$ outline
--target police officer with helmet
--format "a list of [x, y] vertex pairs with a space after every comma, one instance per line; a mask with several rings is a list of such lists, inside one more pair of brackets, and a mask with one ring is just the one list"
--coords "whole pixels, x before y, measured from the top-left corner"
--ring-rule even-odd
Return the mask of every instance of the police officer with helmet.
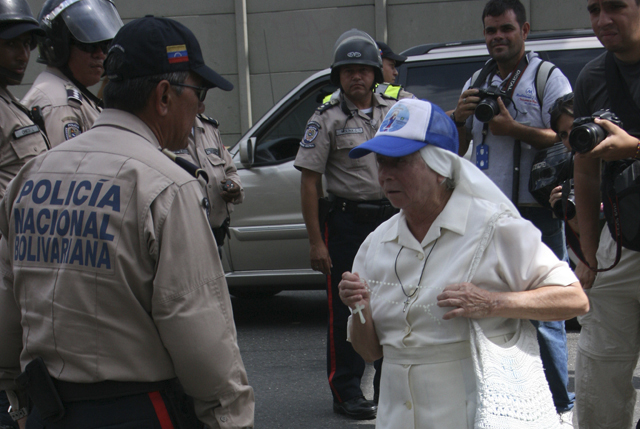
[[[382, 94], [387, 98], [398, 100], [405, 98], [416, 98], [413, 94], [407, 91], [400, 85], [394, 84], [398, 73], [396, 68], [406, 61], [407, 57], [394, 53], [388, 45], [376, 40], [376, 44], [379, 49], [383, 64], [383, 81], [375, 85], [375, 93]], [[332, 98], [338, 100], [340, 92], [339, 88], [331, 94], [326, 95], [323, 100], [323, 104], [329, 102]]]
[[[309, 121], [294, 164], [301, 172], [301, 189], [302, 211], [310, 242], [310, 256], [311, 268], [326, 274], [329, 309], [329, 319], [327, 349], [327, 366], [328, 380], [334, 398], [333, 411], [355, 419], [370, 419], [376, 416], [377, 406], [364, 398], [360, 385], [365, 366], [364, 360], [355, 352], [346, 338], [346, 327], [350, 311], [341, 301], [338, 295], [338, 286], [343, 272], [350, 271], [357, 251], [369, 233], [394, 213], [378, 182], [376, 160], [372, 155], [355, 160], [348, 157], [349, 150], [373, 137], [395, 100], [373, 92], [375, 85], [383, 82], [382, 59], [374, 40], [367, 34], [355, 28], [342, 34], [335, 44], [331, 69], [331, 82], [340, 87], [339, 93], [317, 109]], [[329, 200], [323, 199], [322, 178], [325, 174]]]
[[[31, 50], [35, 48], [35, 34], [44, 34], [40, 29], [37, 21], [33, 16], [29, 6], [25, 0], [0, 0], [0, 159], [0, 198], [4, 196], [5, 190], [9, 182], [27, 161], [47, 149], [48, 143], [40, 128], [34, 123], [28, 110], [9, 91], [8, 86], [21, 84], [30, 56]], [[8, 413], [9, 403], [3, 390], [0, 394], [0, 427], [17, 428], [17, 424], [13, 422]]]
[[[202, 202], [204, 196], [200, 183], [160, 151], [185, 148], [197, 114], [202, 112], [207, 91], [214, 87], [229, 90], [232, 85], [204, 63], [199, 43], [191, 31], [172, 19], [148, 17], [131, 21], [118, 32], [105, 63], [109, 81], [104, 92], [106, 107], [89, 131], [29, 161], [10, 184], [0, 206], [0, 377], [0, 388], [11, 392], [12, 407], [27, 417], [26, 428], [83, 429], [102, 427], [171, 429], [200, 428], [236, 429], [253, 427], [254, 398], [240, 354], [228, 288]], [[34, 406], [30, 409], [22, 393], [26, 393]]]
[[122, 24], [115, 6], [111, 0], [46, 0], [37, 19], [46, 34], [38, 38], [39, 57], [37, 61], [47, 65], [46, 69], [40, 74], [22, 101], [29, 109], [37, 106], [41, 108], [49, 140], [54, 147], [90, 129], [101, 110], [101, 100], [87, 89], [98, 83], [104, 71], [103, 64], [109, 44]]
[[29, 59], [31, 51], [35, 46], [35, 35], [43, 33], [25, 0], [0, 0], [0, 128], [1, 132], [0, 155], [0, 198], [2, 197], [9, 182], [27, 161], [47, 149], [47, 141], [40, 129], [33, 121], [30, 113], [9, 91], [7, 86], [20, 84], [24, 76]]

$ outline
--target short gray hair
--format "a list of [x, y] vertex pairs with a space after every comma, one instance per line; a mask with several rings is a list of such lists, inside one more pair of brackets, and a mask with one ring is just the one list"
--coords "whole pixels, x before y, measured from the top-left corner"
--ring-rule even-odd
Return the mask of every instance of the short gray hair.
[[[151, 93], [160, 81], [166, 80], [172, 83], [184, 83], [189, 75], [188, 71], [176, 72], [142, 77], [115, 82], [110, 80], [104, 89], [104, 103], [106, 108], [113, 108], [136, 114], [144, 109]], [[176, 86], [175, 89], [178, 94], [182, 93], [183, 87]]]

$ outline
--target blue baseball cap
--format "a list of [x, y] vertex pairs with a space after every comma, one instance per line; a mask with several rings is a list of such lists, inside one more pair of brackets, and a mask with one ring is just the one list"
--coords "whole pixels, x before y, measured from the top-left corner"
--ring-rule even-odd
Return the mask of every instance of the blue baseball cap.
[[402, 157], [413, 153], [428, 145], [433, 145], [457, 154], [459, 145], [458, 132], [454, 123], [441, 108], [425, 100], [409, 99], [402, 99], [389, 110], [374, 138], [356, 147], [349, 152], [350, 158], [359, 158], [372, 152], [389, 157]]

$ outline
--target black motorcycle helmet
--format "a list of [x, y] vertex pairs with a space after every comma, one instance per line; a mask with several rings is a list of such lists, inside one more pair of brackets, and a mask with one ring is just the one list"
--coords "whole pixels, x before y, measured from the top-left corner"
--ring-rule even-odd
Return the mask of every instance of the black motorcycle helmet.
[[382, 69], [382, 57], [374, 39], [365, 32], [355, 29], [351, 29], [340, 36], [334, 45], [333, 56], [334, 60], [331, 66], [331, 81], [335, 86], [340, 86], [340, 66], [344, 65], [357, 64], [372, 66], [374, 70], [376, 84], [383, 83], [384, 79]]
[[102, 42], [111, 40], [123, 24], [114, 4], [111, 0], [47, 0], [44, 4], [37, 19], [46, 36], [38, 38], [39, 57], [37, 61], [55, 67], [61, 67], [68, 62], [71, 38], [86, 44]]

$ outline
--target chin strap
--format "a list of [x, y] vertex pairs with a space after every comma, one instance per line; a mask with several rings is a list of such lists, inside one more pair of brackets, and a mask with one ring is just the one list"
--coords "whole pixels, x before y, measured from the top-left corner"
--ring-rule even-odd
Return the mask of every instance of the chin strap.
[[84, 96], [94, 102], [99, 108], [104, 108], [103, 101], [92, 93], [87, 88], [74, 78], [72, 73], [67, 64], [59, 68], [62, 73], [81, 91]]

